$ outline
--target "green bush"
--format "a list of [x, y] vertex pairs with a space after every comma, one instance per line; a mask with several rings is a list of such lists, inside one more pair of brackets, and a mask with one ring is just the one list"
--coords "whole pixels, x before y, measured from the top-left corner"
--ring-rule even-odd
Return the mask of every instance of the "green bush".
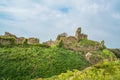
[[28, 43], [28, 39], [24, 39], [22, 43], [23, 45], [27, 45]]
[[34, 78], [45, 77], [50, 77], [54, 75], [57, 75], [68, 70], [77, 69], [81, 70], [88, 66], [89, 65], [85, 60], [83, 57], [78, 54], [74, 52], [72, 52], [63, 48], [58, 48], [56, 47], [52, 48], [48, 48], [36, 46], [23, 47], [19, 47], [15, 46], [17, 47], [5, 48], [0, 48], [0, 79], [4, 79], [3, 78], [6, 80], [6, 79], [13, 80], [29, 80]]
[[106, 49], [104, 49], [102, 53], [102, 56], [106, 57], [104, 58], [109, 58], [109, 60], [112, 60], [116, 58], [116, 57], [110, 50]]
[[99, 43], [95, 41], [84, 39], [80, 39], [79, 43], [80, 45], [85, 47], [92, 46], [94, 47], [99, 45]]
[[102, 63], [100, 63], [93, 66], [85, 69], [86, 70], [81, 71], [77, 70], [72, 71], [68, 71], [65, 73], [61, 73], [60, 75], [51, 77], [52, 78], [37, 79], [38, 80], [120, 80], [120, 74], [119, 76], [120, 72], [120, 60], [110, 61], [106, 60]]
[[61, 48], [64, 47], [64, 44], [62, 40], [60, 40], [57, 46], [57, 47]]
[[[0, 42], [1, 40], [0, 45], [0, 47], [9, 47], [9, 48], [15, 45], [15, 43], [16, 39], [13, 37], [8, 37], [0, 36]], [[2, 43], [4, 42], [5, 44]], [[6, 42], [7, 43], [5, 43], [5, 42]]]

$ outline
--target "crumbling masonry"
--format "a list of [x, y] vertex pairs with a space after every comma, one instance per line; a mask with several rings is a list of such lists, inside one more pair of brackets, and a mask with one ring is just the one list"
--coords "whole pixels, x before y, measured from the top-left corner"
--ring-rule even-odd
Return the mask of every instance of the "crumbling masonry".
[[34, 37], [30, 38], [19, 37], [15, 37], [17, 36], [8, 32], [5, 32], [5, 34], [0, 36], [0, 43], [1, 45], [5, 45], [12, 44], [14, 42], [16, 44], [23, 44], [26, 39], [27, 39], [27, 44], [39, 44], [39, 39], [37, 38], [32, 38]]

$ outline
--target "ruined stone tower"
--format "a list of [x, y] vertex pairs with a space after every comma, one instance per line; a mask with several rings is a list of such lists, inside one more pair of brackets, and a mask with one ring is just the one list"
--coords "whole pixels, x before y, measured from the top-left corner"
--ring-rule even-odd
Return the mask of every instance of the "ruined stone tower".
[[81, 30], [80, 26], [76, 31], [75, 35], [76, 39], [80, 39]]
[[79, 39], [87, 39], [87, 35], [82, 33], [81, 32], [81, 27], [78, 27], [75, 34], [75, 38], [79, 41], [81, 40]]

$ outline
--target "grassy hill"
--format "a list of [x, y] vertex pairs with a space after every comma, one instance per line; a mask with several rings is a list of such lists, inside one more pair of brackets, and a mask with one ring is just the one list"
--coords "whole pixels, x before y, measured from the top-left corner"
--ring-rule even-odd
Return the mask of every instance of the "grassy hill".
[[41, 79], [35, 79], [38, 80], [120, 80], [120, 74], [119, 76], [120, 72], [120, 60], [110, 61], [106, 60], [102, 63], [99, 63], [91, 67], [89, 67], [82, 71], [77, 70], [69, 71], [65, 72], [67, 73], [61, 73], [60, 75], [49, 78]]
[[70, 51], [63, 48], [59, 48], [55, 47], [49, 48], [34, 46], [31, 46], [27, 47], [14, 47], [8, 48], [6, 47], [0, 48], [0, 80], [29, 80], [35, 78], [41, 78], [50, 77], [54, 75], [57, 75], [63, 72], [67, 72], [65, 71], [70, 70], [76, 69], [81, 70], [90, 65], [89, 64], [78, 52], [76, 52]]
[[[113, 61], [116, 60], [116, 53], [118, 53], [118, 50], [113, 51], [113, 50], [108, 49], [100, 43], [95, 41], [84, 39], [83, 39], [79, 41], [81, 42], [74, 42], [74, 40], [67, 44], [63, 44], [65, 43], [61, 41], [60, 42], [56, 44], [51, 46], [40, 44], [29, 44], [25, 43], [21, 44], [17, 44], [13, 43], [4, 45], [0, 44], [0, 80], [28, 80], [35, 79], [42, 80], [40, 79], [51, 80], [70, 80], [68, 79], [75, 80], [87, 80], [85, 79], [92, 80], [98, 80], [96, 79], [100, 78], [100, 80], [109, 80], [109, 77], [113, 78], [113, 80], [118, 78], [119, 77], [114, 75], [118, 75], [119, 71], [119, 61]], [[97, 63], [102, 62], [105, 60], [110, 60], [101, 64], [99, 64], [92, 67], [89, 66], [91, 66]], [[112, 73], [115, 73], [113, 74], [107, 70], [114, 70], [116, 71]], [[109, 74], [107, 79], [106, 77], [105, 77], [107, 73]], [[115, 52], [115, 56], [113, 53]], [[91, 68], [86, 68], [89, 67], [90, 67]], [[97, 75], [100, 74], [100, 76]]]

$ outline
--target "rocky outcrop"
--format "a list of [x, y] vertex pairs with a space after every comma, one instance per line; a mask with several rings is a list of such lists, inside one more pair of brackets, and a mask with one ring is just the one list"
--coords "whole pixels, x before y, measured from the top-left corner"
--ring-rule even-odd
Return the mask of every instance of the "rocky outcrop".
[[86, 61], [87, 61], [91, 64], [95, 64], [99, 62], [102, 62], [103, 60], [103, 56], [99, 54], [97, 54], [93, 52], [87, 52], [85, 55], [85, 57]]
[[92, 54], [89, 52], [85, 55], [85, 59], [90, 63], [91, 63], [90, 60], [90, 58]]

